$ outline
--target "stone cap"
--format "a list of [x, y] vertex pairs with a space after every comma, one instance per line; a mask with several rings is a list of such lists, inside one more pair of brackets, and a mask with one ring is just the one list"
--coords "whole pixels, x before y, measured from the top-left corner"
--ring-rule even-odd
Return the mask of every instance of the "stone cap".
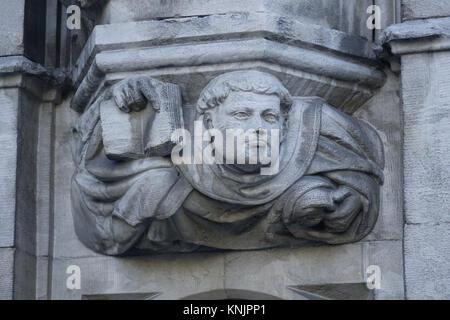
[[450, 50], [450, 18], [438, 18], [434, 19], [414, 20], [398, 24], [393, 25], [384, 30], [380, 36], [380, 41], [381, 43], [390, 47], [393, 54], [399, 55], [424, 52]]

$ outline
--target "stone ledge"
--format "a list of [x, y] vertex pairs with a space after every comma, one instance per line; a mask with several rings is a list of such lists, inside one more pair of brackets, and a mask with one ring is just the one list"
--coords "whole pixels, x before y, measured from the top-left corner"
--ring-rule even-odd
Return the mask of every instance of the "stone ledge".
[[32, 61], [23, 56], [8, 56], [4, 57], [0, 57], [0, 89], [5, 88], [20, 88], [25, 89], [44, 102], [58, 101], [60, 88], [65, 85], [67, 85], [67, 75], [62, 71], [58, 69], [48, 69], [39, 64]]
[[362, 37], [351, 35], [341, 31], [328, 29], [321, 26], [302, 23], [294, 19], [263, 13], [248, 13], [244, 14], [222, 14], [203, 17], [179, 18], [174, 18], [156, 21], [131, 22], [96, 26], [78, 60], [72, 73], [72, 79], [75, 83], [79, 83], [87, 71], [86, 67], [92, 60], [96, 54], [103, 51], [134, 48], [150, 47], [175, 44], [182, 44], [209, 41], [262, 38], [300, 47], [314, 47], [327, 50], [336, 54], [347, 55], [351, 58], [370, 60], [374, 63], [376, 59], [373, 44]]
[[[170, 77], [173, 82], [179, 84], [177, 74], [196, 74], [195, 68], [206, 68], [225, 71], [224, 65], [229, 64], [262, 63], [271, 64], [276, 68], [287, 68], [303, 75], [296, 76], [300, 82], [315, 76], [321, 78], [317, 92], [308, 92], [308, 94], [324, 97], [337, 95], [341, 97], [330, 102], [336, 106], [351, 113], [367, 100], [372, 95], [371, 91], [378, 89], [384, 84], [385, 75], [380, 69], [370, 42], [362, 38], [314, 25], [307, 25], [292, 19], [261, 13], [250, 13], [246, 14], [232, 14], [126, 23], [97, 26], [92, 34], [72, 72], [72, 81], [78, 88], [71, 105], [74, 110], [82, 111], [102, 85], [106, 76], [113, 73], [140, 72], [147, 72], [157, 76]], [[335, 88], [352, 87], [350, 91], [335, 92]], [[190, 80], [189, 90], [201, 85]], [[286, 76], [284, 80], [293, 82], [291, 76]]]
[[390, 47], [393, 54], [399, 55], [426, 52], [450, 50], [450, 18], [438, 18], [436, 19], [414, 20], [390, 26], [380, 35], [380, 42]]
[[50, 81], [53, 86], [61, 86], [65, 84], [67, 80], [67, 77], [65, 73], [59, 69], [50, 69], [46, 68], [40, 64], [34, 62], [23, 56], [6, 56], [4, 57], [0, 57], [0, 77], [2, 77], [13, 74], [23, 74], [32, 75], [47, 81]]

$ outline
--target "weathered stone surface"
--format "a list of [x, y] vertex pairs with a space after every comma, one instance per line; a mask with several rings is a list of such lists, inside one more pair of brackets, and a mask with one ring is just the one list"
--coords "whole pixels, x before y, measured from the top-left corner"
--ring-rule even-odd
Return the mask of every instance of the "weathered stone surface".
[[[450, 133], [449, 105], [450, 101], [450, 84], [449, 76], [450, 60], [448, 35], [450, 24], [448, 18], [408, 21], [402, 24], [390, 27], [385, 34], [385, 39], [394, 53], [401, 55], [404, 135], [404, 203], [406, 223], [404, 229], [405, 293], [407, 299], [448, 299], [449, 285], [448, 277], [449, 271], [448, 265], [449, 257], [447, 242], [449, 235], [449, 168], [450, 164], [448, 155], [450, 151], [448, 140]], [[436, 10], [436, 2], [432, 2], [428, 8]]]
[[324, 47], [330, 50], [370, 59], [375, 59], [370, 42], [365, 39], [337, 30], [330, 30], [322, 26], [308, 24], [301, 20], [272, 13], [254, 12], [249, 13], [217, 14], [206, 16], [196, 16], [184, 18], [177, 18], [104, 25], [98, 25], [93, 31], [83, 52], [74, 68], [73, 79], [79, 82], [79, 75], [86, 66], [86, 62], [93, 58], [93, 53], [116, 49], [123, 49], [141, 47], [148, 47], [197, 41], [212, 40], [229, 40], [243, 38], [254, 38], [264, 34], [266, 39], [279, 41], [283, 43]]
[[450, 299], [450, 247], [448, 244], [450, 240], [450, 228], [449, 223], [442, 223], [440, 224], [407, 224], [405, 227], [405, 243], [404, 241], [406, 294], [408, 299]]
[[384, 183], [381, 188], [380, 203], [380, 215], [374, 229], [368, 237], [368, 239], [375, 240], [381, 240], [385, 239], [394, 240], [402, 240], [404, 219], [403, 210], [403, 173], [402, 169], [403, 163], [402, 144], [403, 138], [401, 98], [401, 90], [398, 77], [387, 71], [388, 79], [386, 83], [380, 91], [354, 114], [354, 116], [367, 122], [376, 128], [383, 143], [385, 153]]
[[0, 300], [13, 299], [14, 267], [14, 248], [0, 248]]
[[437, 19], [413, 20], [391, 26], [383, 31], [380, 36], [380, 42], [389, 45], [393, 54], [401, 55], [434, 51], [450, 50], [450, 44], [449, 38], [450, 34], [450, 18], [439, 18]]
[[249, 0], [245, 1], [233, 0], [229, 1], [211, 0], [194, 0], [189, 2], [177, 0], [166, 1], [154, 0], [133, 0], [129, 1], [119, 0], [110, 0], [106, 6], [101, 20], [102, 24], [110, 23], [179, 17], [202, 16], [214, 14], [242, 13], [253, 12], [270, 12], [285, 16], [297, 17], [309, 24], [315, 24], [363, 36], [371, 36], [365, 24], [367, 7], [372, 4], [372, 1], [337, 0], [283, 0], [279, 1], [261, 0]]
[[39, 125], [37, 150], [36, 177], [36, 299], [48, 299], [48, 284], [51, 279], [48, 277], [49, 269], [49, 257], [51, 236], [53, 233], [51, 222], [52, 212], [52, 200], [53, 162], [53, 145], [54, 125], [53, 121], [54, 111], [54, 103], [42, 103], [39, 114]]
[[55, 111], [55, 129], [54, 138], [55, 142], [54, 151], [54, 159], [55, 163], [53, 195], [53, 224], [49, 226], [53, 229], [53, 239], [51, 239], [52, 246], [49, 254], [56, 258], [79, 257], [97, 255], [82, 245], [76, 238], [73, 226], [71, 207], [70, 183], [75, 167], [71, 152], [71, 146], [72, 134], [70, 129], [78, 117], [77, 113], [67, 106], [72, 96], [68, 96], [66, 100], [62, 101], [62, 105], [57, 107]]
[[[157, 299], [179, 299], [188, 295], [223, 287], [224, 264], [222, 256], [215, 254], [196, 254], [192, 255], [164, 255], [152, 257], [132, 257], [124, 259], [118, 259], [107, 257], [83, 257], [75, 259], [54, 259], [52, 290], [53, 297], [60, 299], [78, 299], [83, 298], [88, 299], [93, 296], [100, 295], [106, 296], [117, 294], [125, 295], [129, 293], [133, 294], [140, 293], [146, 295], [158, 294]], [[78, 265], [81, 270], [81, 290], [69, 290], [66, 286], [67, 275], [66, 270], [69, 265]]]
[[374, 41], [380, 43], [379, 40], [380, 34], [387, 28], [391, 25], [401, 23], [402, 18], [401, 15], [401, 0], [373, 0], [375, 5], [379, 6], [381, 14], [380, 17], [381, 21], [380, 22], [381, 29], [379, 30], [377, 29], [373, 30], [375, 34], [374, 35]]
[[404, 20], [409, 20], [429, 18], [443, 17], [450, 16], [450, 3], [445, 0], [430, 0], [426, 1], [416, 0], [402, 0], [402, 16]]
[[3, 183], [0, 183], [0, 214], [1, 218], [0, 229], [0, 247], [10, 247], [14, 245], [15, 214], [16, 204], [14, 200], [16, 196], [16, 173], [18, 133], [18, 119], [19, 89], [2, 89], [0, 92], [0, 123], [0, 144], [3, 156], [0, 159], [0, 179]]
[[404, 120], [404, 185], [406, 222], [411, 223], [431, 223], [450, 222], [449, 210], [450, 206], [450, 171], [445, 168], [450, 168], [450, 147], [448, 140], [450, 133], [450, 116], [449, 112], [450, 94], [450, 55], [446, 52], [428, 53], [402, 56], [403, 98]]
[[364, 277], [362, 265], [363, 261], [363, 254], [362, 243], [342, 246], [319, 248], [315, 247], [296, 249], [271, 250], [260, 252], [255, 252], [250, 255], [242, 253], [230, 253], [225, 258], [226, 273], [225, 288], [244, 289], [267, 293], [280, 298], [297, 299], [305, 299], [302, 295], [290, 289], [291, 286], [324, 284], [331, 283], [364, 283]]
[[[175, 255], [159, 255], [151, 257], [130, 257], [123, 259], [100, 257], [69, 259], [59, 259], [54, 262], [54, 280], [52, 290], [54, 296], [64, 299], [79, 299], [83, 297], [88, 299], [93, 296], [109, 296], [141, 293], [144, 296], [158, 293], [155, 299], [203, 298], [210, 299], [229, 297], [245, 299], [260, 298], [256, 293], [270, 297], [288, 299], [305, 299], [290, 289], [290, 285], [337, 283], [364, 283], [364, 277], [361, 266], [363, 260], [361, 243], [351, 245], [317, 248], [281, 249], [251, 252], [221, 253], [202, 253]], [[68, 266], [75, 264], [81, 267], [81, 290], [67, 290], [66, 285], [67, 273], [65, 273]]]
[[[376, 266], [380, 267], [381, 277], [380, 289], [373, 290], [374, 298], [378, 300], [397, 300], [405, 299], [404, 275], [403, 240], [398, 240], [392, 241], [386, 240], [381, 241], [372, 241], [365, 244], [364, 252], [365, 256], [365, 262], [364, 267], [366, 271], [369, 266]], [[366, 274], [366, 280], [369, 275], [370, 274]]]
[[21, 300], [32, 300], [36, 299], [36, 257], [34, 254], [30, 254], [24, 251], [19, 248], [15, 249], [14, 264], [14, 282], [13, 295], [14, 299]]
[[[25, 57], [21, 56], [7, 56], [5, 57], [0, 57], [0, 73], [5, 74], [25, 74], [34, 76], [45, 81], [50, 81], [56, 87], [63, 85], [66, 80], [66, 75], [60, 70], [51, 70], [47, 69], [41, 65], [32, 61]], [[41, 89], [35, 96], [39, 96], [44, 93]], [[29, 89], [33, 90], [33, 88], [29, 88]]]

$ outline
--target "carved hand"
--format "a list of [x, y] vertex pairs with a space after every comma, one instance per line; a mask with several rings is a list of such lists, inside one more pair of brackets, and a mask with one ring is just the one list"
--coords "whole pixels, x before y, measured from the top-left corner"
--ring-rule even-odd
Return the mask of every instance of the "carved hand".
[[360, 194], [354, 190], [345, 186], [341, 186], [336, 189], [322, 187], [311, 190], [300, 197], [296, 202], [292, 210], [288, 223], [293, 223], [301, 227], [315, 227], [323, 222], [324, 227], [330, 232], [345, 232], [348, 228], [361, 209], [363, 204], [362, 199]]
[[335, 210], [324, 216], [324, 224], [327, 229], [331, 232], [344, 232], [348, 229], [350, 225], [363, 208], [363, 204], [364, 198], [356, 191], [348, 187], [344, 186], [340, 186], [332, 195], [336, 208]]
[[156, 86], [158, 85], [159, 81], [153, 79], [146, 76], [137, 76], [125, 79], [119, 82], [112, 87], [110, 93], [116, 104], [122, 111], [126, 112], [135, 111], [139, 111], [145, 108], [148, 101], [152, 103], [152, 107], [156, 110], [159, 110], [159, 101]]

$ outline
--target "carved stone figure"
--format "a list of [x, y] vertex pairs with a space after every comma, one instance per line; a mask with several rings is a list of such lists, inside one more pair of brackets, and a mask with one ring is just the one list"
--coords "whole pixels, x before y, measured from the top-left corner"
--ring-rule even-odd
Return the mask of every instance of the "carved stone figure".
[[[317, 97], [293, 97], [277, 78], [269, 74], [256, 71], [237, 71], [223, 74], [211, 81], [201, 94], [195, 110], [182, 105], [178, 87], [144, 76], [128, 78], [107, 89], [79, 118], [74, 129], [74, 158], [77, 168], [72, 180], [72, 199], [74, 222], [77, 235], [84, 244], [97, 252], [114, 255], [143, 250], [154, 252], [183, 252], [218, 249], [239, 250], [302, 245], [310, 243], [341, 244], [360, 240], [372, 230], [377, 219], [379, 203], [379, 188], [383, 180], [383, 153], [382, 144], [375, 130], [367, 124], [335, 109]], [[244, 140], [246, 161], [242, 164], [235, 161], [191, 163], [171, 161], [171, 153], [176, 142], [170, 136], [175, 130], [184, 128], [194, 132], [194, 119], [206, 130], [216, 129], [226, 137], [226, 129], [254, 130], [264, 132], [280, 132], [279, 143], [275, 146], [269, 138], [267, 143], [254, 145], [248, 139]], [[273, 174], [261, 175], [262, 169], [275, 164], [261, 162], [249, 163], [248, 150], [254, 148], [271, 156], [276, 151], [277, 170]]]

